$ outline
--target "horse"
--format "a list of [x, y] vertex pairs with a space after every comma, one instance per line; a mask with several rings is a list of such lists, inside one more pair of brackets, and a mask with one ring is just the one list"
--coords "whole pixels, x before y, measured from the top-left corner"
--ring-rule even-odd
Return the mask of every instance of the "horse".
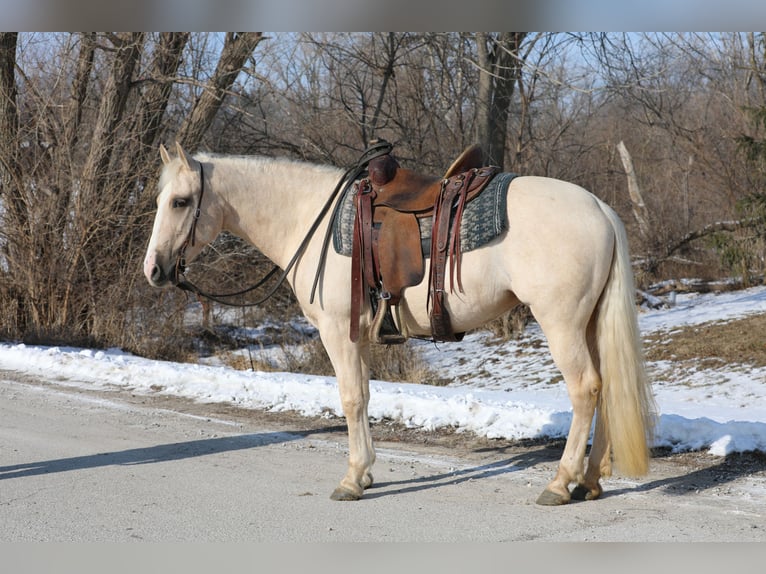
[[[572, 406], [571, 423], [557, 472], [537, 499], [537, 504], [555, 506], [575, 500], [595, 500], [602, 494], [601, 477], [610, 476], [613, 466], [626, 476], [642, 476], [648, 472], [654, 413], [653, 398], [645, 370], [637, 322], [634, 283], [625, 228], [615, 211], [584, 188], [562, 180], [530, 175], [513, 178], [507, 189], [507, 229], [485, 246], [462, 254], [462, 290], [444, 294], [455, 332], [477, 329], [521, 303], [526, 304], [546, 336], [554, 363], [562, 374]], [[367, 301], [361, 310], [359, 339], [354, 342], [349, 338], [351, 258], [323, 248], [322, 239], [331, 218], [317, 219], [342, 171], [336, 167], [283, 158], [198, 153], [191, 155], [178, 144], [174, 158], [160, 145], [161, 167], [156, 200], [156, 213], [142, 269], [153, 287], [178, 285], [185, 263], [192, 260], [224, 230], [254, 245], [279, 268], [288, 268], [287, 280], [306, 318], [317, 329], [334, 369], [348, 432], [349, 450], [347, 471], [331, 495], [332, 500], [359, 500], [373, 483], [374, 450], [368, 415], [370, 363], [369, 329], [373, 314]], [[399, 327], [408, 336], [429, 338], [430, 330], [427, 279], [404, 290], [400, 304]], [[324, 267], [315, 287], [317, 262], [324, 256]], [[316, 219], [316, 233], [306, 242], [306, 232]], [[585, 459], [592, 426], [593, 434], [586, 470]], [[303, 253], [287, 267], [301, 247]]]

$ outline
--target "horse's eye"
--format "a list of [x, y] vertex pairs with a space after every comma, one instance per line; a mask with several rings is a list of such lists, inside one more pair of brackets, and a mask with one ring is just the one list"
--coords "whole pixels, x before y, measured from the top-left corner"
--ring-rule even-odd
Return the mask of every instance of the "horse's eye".
[[188, 204], [188, 200], [184, 198], [175, 198], [172, 203], [172, 207], [175, 208], [183, 208], [187, 206]]

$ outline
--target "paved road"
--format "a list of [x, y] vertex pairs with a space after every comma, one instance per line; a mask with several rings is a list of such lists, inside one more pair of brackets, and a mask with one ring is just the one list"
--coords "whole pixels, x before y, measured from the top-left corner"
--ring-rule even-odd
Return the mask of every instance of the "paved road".
[[361, 502], [337, 503], [328, 498], [346, 466], [345, 435], [334, 420], [306, 425], [213, 405], [200, 405], [160, 396], [133, 396], [125, 391], [95, 393], [33, 380], [12, 372], [0, 373], [0, 541], [523, 541], [766, 541], [766, 473], [763, 466], [725, 473], [709, 462], [695, 466], [672, 459], [655, 459], [651, 475], [639, 483], [615, 477], [607, 481], [603, 500], [548, 509], [533, 502], [554, 472], [558, 450], [544, 447], [446, 450], [443, 446], [380, 442], [375, 485]]

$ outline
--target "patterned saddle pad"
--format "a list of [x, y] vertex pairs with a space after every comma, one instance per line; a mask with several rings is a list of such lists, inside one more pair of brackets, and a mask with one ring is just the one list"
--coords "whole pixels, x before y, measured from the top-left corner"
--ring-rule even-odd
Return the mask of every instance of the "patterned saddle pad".
[[[510, 183], [517, 174], [509, 173], [499, 173], [488, 183], [486, 188], [472, 201], [465, 206], [460, 232], [461, 252], [467, 252], [481, 247], [508, 229], [507, 214], [507, 190]], [[355, 213], [353, 201], [353, 185], [345, 189], [337, 217], [333, 223], [333, 246], [336, 252], [342, 255], [351, 256]], [[430, 257], [430, 249], [432, 218], [418, 219], [424, 257]]]

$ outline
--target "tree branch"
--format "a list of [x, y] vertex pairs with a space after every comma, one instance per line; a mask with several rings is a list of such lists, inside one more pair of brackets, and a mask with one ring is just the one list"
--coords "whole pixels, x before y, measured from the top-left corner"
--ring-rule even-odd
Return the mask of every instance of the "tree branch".
[[248, 32], [244, 33], [227, 33], [225, 43], [215, 71], [206, 88], [197, 101], [191, 113], [183, 123], [178, 132], [176, 138], [184, 147], [193, 150], [199, 146], [205, 133], [211, 124], [224, 99], [247, 60], [263, 37], [262, 32]]
[[715, 222], [707, 225], [700, 229], [689, 232], [679, 239], [667, 246], [665, 250], [666, 251], [665, 260], [681, 249], [693, 241], [722, 231], [731, 232], [741, 229], [753, 227], [760, 221], [756, 218], [747, 218], [749, 219]]

